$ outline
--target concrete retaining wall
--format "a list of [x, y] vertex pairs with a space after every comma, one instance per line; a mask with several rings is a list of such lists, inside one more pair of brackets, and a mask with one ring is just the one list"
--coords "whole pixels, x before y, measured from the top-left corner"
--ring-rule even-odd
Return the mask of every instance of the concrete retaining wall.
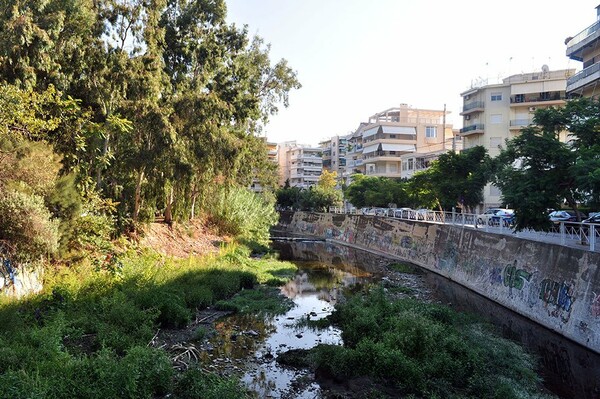
[[298, 212], [282, 214], [279, 227], [291, 233], [328, 238], [334, 241], [384, 253], [395, 258], [415, 264], [444, 276], [599, 353], [600, 345], [600, 254], [573, 248], [489, 233], [483, 231], [459, 227], [360, 215], [346, 215]]

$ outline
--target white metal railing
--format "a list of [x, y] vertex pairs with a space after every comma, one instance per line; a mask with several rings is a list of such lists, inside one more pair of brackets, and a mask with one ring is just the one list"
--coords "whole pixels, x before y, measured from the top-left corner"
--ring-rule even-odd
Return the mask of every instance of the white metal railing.
[[414, 210], [406, 208], [370, 208], [364, 209], [336, 207], [329, 207], [329, 213], [366, 215], [441, 224], [460, 226], [467, 228], [480, 229], [491, 233], [509, 235], [519, 238], [587, 249], [591, 251], [600, 251], [600, 224], [573, 222], [556, 222], [549, 231], [538, 231], [531, 229], [526, 229], [516, 232], [506, 219], [499, 217], [493, 217], [489, 219], [483, 219], [481, 215], [465, 213], [432, 211], [433, 210]]

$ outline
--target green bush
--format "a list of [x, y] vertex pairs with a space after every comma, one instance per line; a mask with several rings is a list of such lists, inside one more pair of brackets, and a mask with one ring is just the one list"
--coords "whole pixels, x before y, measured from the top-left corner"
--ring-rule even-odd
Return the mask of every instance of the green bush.
[[245, 188], [239, 187], [223, 187], [213, 196], [209, 197], [206, 209], [210, 222], [216, 226], [221, 233], [231, 235], [243, 240], [255, 241], [259, 243], [264, 243], [269, 241], [269, 231], [270, 227], [276, 224], [278, 219], [278, 215], [275, 210], [273, 201], [269, 201], [264, 197]]
[[246, 390], [241, 387], [239, 382], [233, 379], [221, 377], [213, 375], [207, 375], [197, 368], [190, 368], [177, 381], [175, 387], [176, 399], [236, 399], [251, 398]]
[[497, 398], [500, 391], [505, 398], [540, 397], [537, 386], [540, 381], [534, 370], [534, 359], [517, 345], [498, 336], [490, 327], [471, 316], [460, 314], [443, 305], [422, 303], [412, 299], [388, 300], [381, 288], [364, 296], [354, 295], [345, 303], [338, 305], [330, 320], [342, 329], [343, 347], [329, 346], [319, 346], [313, 352], [312, 357], [316, 367], [328, 375], [340, 379], [368, 376], [392, 385], [409, 395], [432, 397]]
[[52, 219], [49, 210], [45, 207], [43, 198], [34, 194], [27, 194], [12, 190], [7, 190], [0, 193], [0, 239], [9, 241], [16, 248], [15, 259], [21, 261], [29, 261], [34, 260], [42, 256], [54, 253], [58, 248], [58, 221]]

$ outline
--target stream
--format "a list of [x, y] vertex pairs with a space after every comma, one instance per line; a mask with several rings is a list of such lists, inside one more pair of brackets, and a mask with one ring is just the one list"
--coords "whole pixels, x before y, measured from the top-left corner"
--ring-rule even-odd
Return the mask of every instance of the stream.
[[[254, 315], [234, 315], [221, 319], [216, 325], [217, 335], [211, 339], [213, 368], [220, 368], [214, 364], [228, 364], [230, 369], [242, 374], [242, 382], [260, 398], [321, 398], [327, 396], [309, 371], [288, 368], [277, 363], [276, 359], [280, 353], [293, 349], [309, 349], [321, 343], [342, 344], [340, 331], [332, 327], [326, 330], [313, 330], [298, 323], [309, 318], [313, 321], [330, 315], [344, 288], [390, 278], [387, 272], [384, 276], [385, 266], [394, 261], [364, 251], [320, 241], [274, 241], [273, 246], [280, 254], [280, 259], [291, 261], [297, 265], [298, 271], [295, 277], [280, 289], [282, 293], [293, 301], [294, 307], [283, 315], [272, 317], [258, 317]], [[448, 304], [457, 310], [475, 313], [497, 326], [504, 337], [517, 341], [537, 356], [545, 387], [560, 398], [595, 399], [600, 398], [600, 356], [569, 340], [550, 331], [467, 289], [436, 274], [414, 266], [416, 273], [398, 275], [396, 283], [409, 288], [412, 297]]]

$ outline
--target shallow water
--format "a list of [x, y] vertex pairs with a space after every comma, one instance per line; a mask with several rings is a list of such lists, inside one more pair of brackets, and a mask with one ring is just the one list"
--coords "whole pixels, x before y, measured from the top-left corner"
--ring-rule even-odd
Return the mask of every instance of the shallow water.
[[342, 344], [341, 333], [337, 328], [331, 327], [325, 330], [317, 330], [301, 325], [301, 321], [306, 319], [317, 320], [330, 315], [339, 298], [341, 290], [352, 285], [368, 282], [375, 278], [373, 274], [347, 264], [327, 265], [320, 262], [295, 261], [299, 269], [294, 278], [281, 288], [281, 293], [293, 301], [294, 307], [283, 315], [259, 317], [252, 315], [233, 315], [218, 322], [216, 326], [218, 335], [211, 340], [212, 351], [211, 358], [227, 364], [234, 369], [244, 369], [242, 381], [261, 398], [314, 398], [320, 395], [320, 387], [307, 375], [307, 371], [287, 368], [277, 363], [276, 359], [279, 353], [292, 349], [309, 349], [321, 343], [328, 344]]

